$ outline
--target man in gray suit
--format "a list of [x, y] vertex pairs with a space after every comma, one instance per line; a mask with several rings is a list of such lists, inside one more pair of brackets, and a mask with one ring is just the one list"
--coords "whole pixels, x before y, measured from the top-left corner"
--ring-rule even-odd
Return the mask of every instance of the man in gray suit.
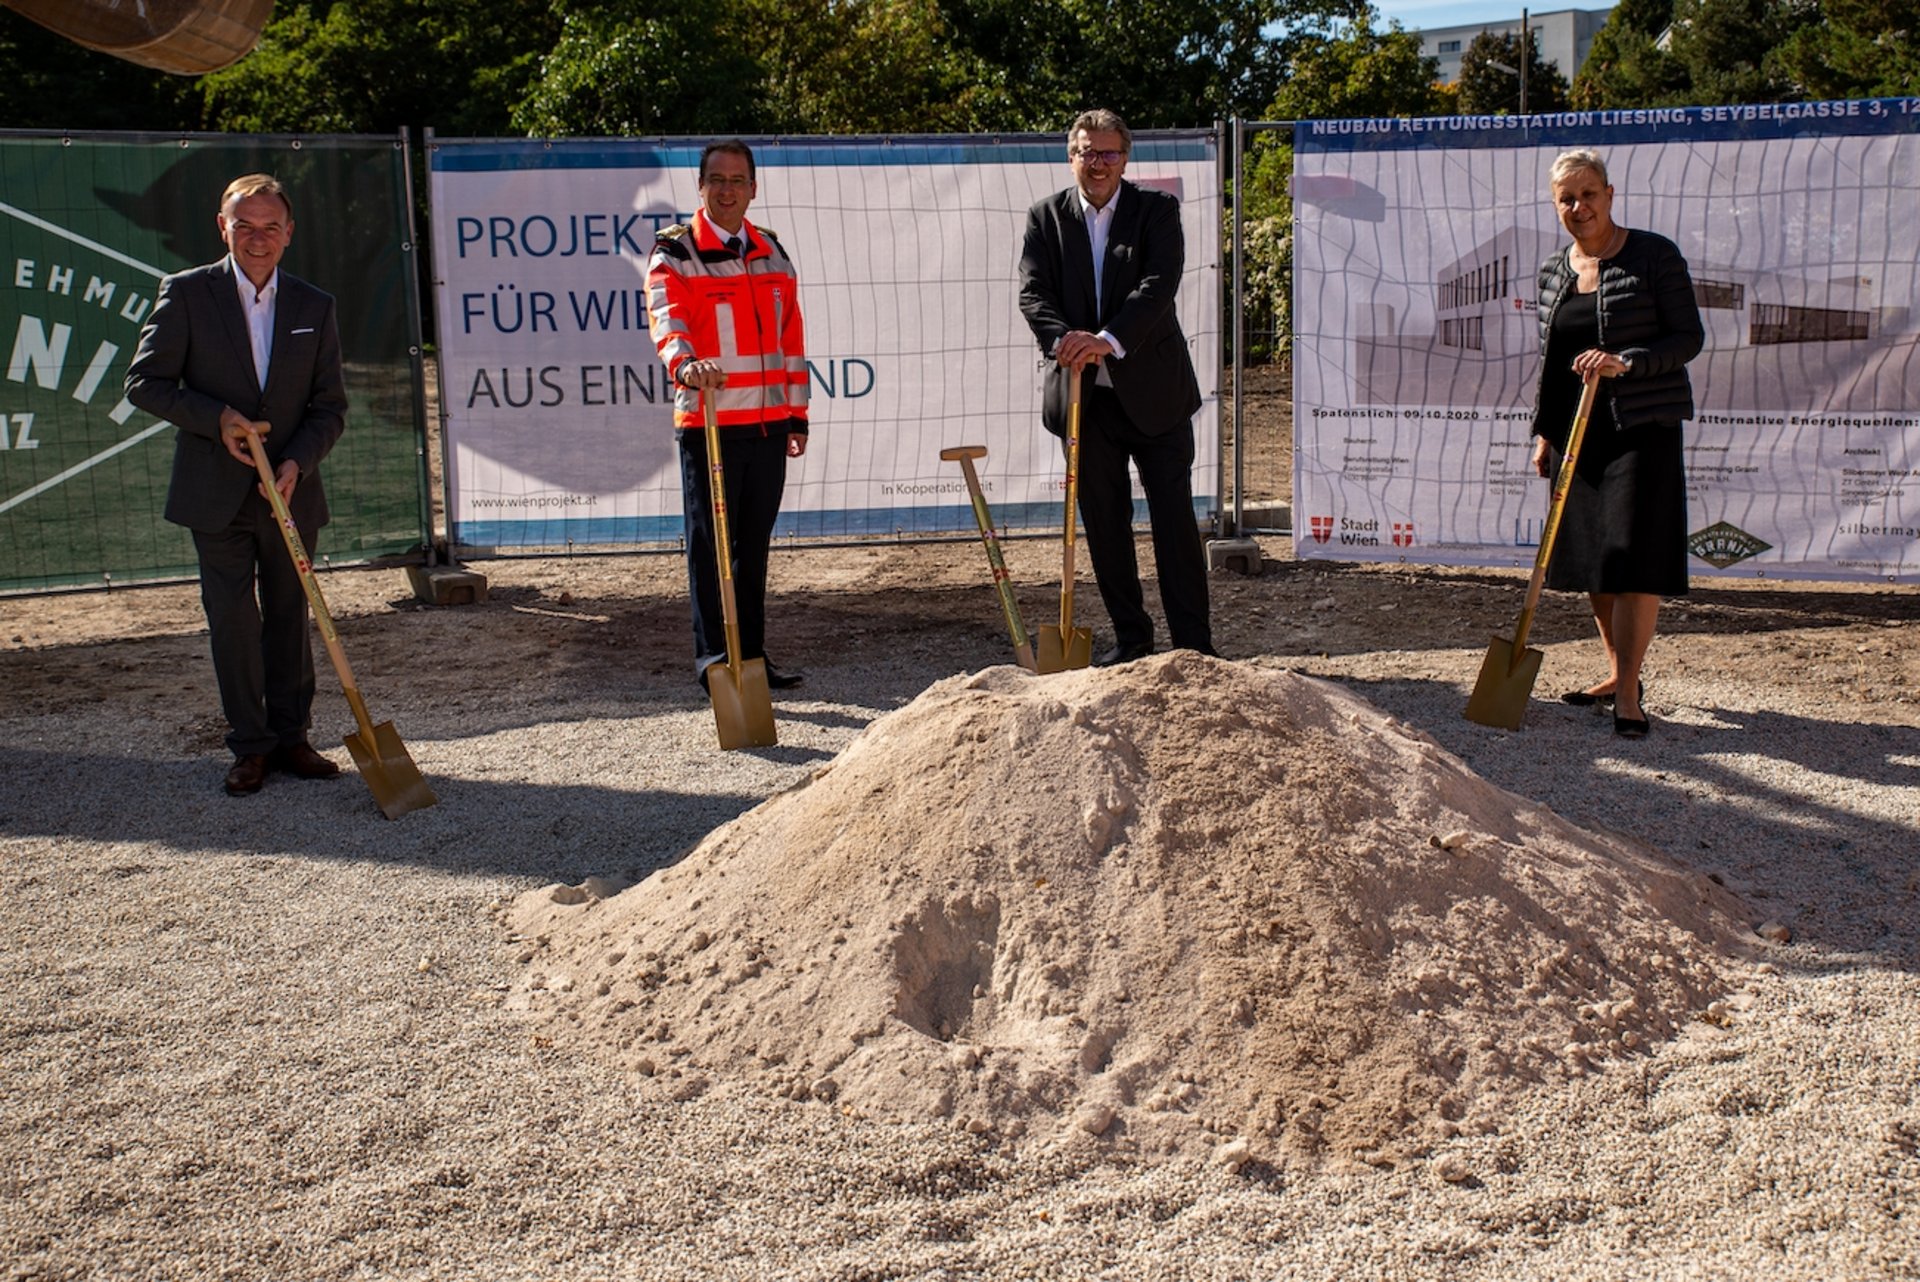
[[1147, 501], [1160, 591], [1172, 646], [1213, 654], [1205, 552], [1193, 509], [1191, 471], [1196, 449], [1191, 418], [1203, 402], [1187, 345], [1173, 309], [1185, 259], [1178, 198], [1123, 181], [1131, 146], [1131, 131], [1112, 110], [1083, 112], [1068, 133], [1068, 154], [1076, 183], [1030, 208], [1020, 266], [1020, 306], [1044, 354], [1050, 358], [1043, 403], [1043, 424], [1055, 436], [1067, 430], [1070, 370], [1083, 370], [1079, 502], [1097, 583], [1115, 632], [1115, 645], [1094, 658], [1096, 667], [1128, 662], [1154, 652], [1154, 626], [1144, 604], [1134, 548], [1129, 461], [1137, 469]]
[[165, 518], [193, 531], [215, 669], [235, 760], [224, 781], [230, 795], [257, 793], [271, 768], [306, 778], [332, 778], [340, 766], [312, 748], [306, 738], [315, 683], [305, 595], [249, 453], [249, 429], [257, 433], [310, 557], [329, 514], [317, 467], [343, 432], [347, 405], [333, 297], [278, 269], [295, 227], [286, 191], [272, 176], [257, 174], [235, 179], [222, 196], [217, 221], [227, 258], [165, 278], [140, 339], [124, 385], [130, 402], [178, 427]]

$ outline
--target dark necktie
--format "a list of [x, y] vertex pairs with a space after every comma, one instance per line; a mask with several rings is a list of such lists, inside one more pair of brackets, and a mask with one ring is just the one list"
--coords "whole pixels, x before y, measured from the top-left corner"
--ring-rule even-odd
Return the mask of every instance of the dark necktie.
[[728, 238], [726, 242], [727, 247], [736, 257], [740, 257], [741, 243], [741, 238], [736, 235]]

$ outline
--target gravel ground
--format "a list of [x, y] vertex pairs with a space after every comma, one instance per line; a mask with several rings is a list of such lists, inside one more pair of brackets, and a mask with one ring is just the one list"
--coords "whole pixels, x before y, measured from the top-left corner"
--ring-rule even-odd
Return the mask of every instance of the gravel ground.
[[[331, 575], [326, 584], [376, 717], [391, 717], [441, 798], [437, 807], [385, 823], [355, 777], [318, 785], [275, 777], [257, 798], [225, 798], [212, 681], [191, 588], [0, 603], [0, 867], [8, 931], [0, 972], [0, 1269], [5, 1278], [959, 1279], [964, 1278], [1920, 1278], [1920, 663], [1912, 591], [1826, 585], [1714, 584], [1671, 612], [1650, 669], [1651, 739], [1624, 744], [1594, 714], [1538, 701], [1523, 732], [1487, 731], [1459, 716], [1490, 632], [1511, 625], [1519, 576], [1273, 562], [1262, 577], [1218, 581], [1221, 646], [1231, 657], [1329, 676], [1437, 740], [1487, 778], [1589, 827], [1622, 830], [1725, 882], [1791, 937], [1762, 945], [1760, 977], [1676, 1041], [1593, 1074], [1539, 1084], [1494, 1134], [1457, 1138], [1389, 1168], [1144, 1161], [1090, 1147], [1046, 1149], [718, 1089], [690, 1102], [663, 1102], [612, 1066], [562, 1050], [501, 1003], [517, 969], [496, 905], [536, 885], [667, 866], [710, 830], [830, 760], [865, 724], [945, 675], [1005, 661], [977, 545], [787, 552], [777, 558], [774, 630], [809, 680], [778, 702], [781, 747], [722, 755], [685, 664], [679, 564], [668, 558], [490, 563], [494, 600], [466, 611], [416, 609], [396, 572]], [[1575, 601], [1542, 611], [1543, 694], [1591, 680], [1595, 650]], [[317, 743], [345, 763], [338, 690], [324, 673]], [[1042, 545], [1018, 544], [1009, 557], [1041, 582]]]

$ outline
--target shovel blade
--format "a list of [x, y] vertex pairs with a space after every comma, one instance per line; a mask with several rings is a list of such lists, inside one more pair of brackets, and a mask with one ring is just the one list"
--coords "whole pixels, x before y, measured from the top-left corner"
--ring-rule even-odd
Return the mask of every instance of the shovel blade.
[[707, 685], [715, 717], [719, 743], [723, 751], [776, 745], [777, 735], [764, 659], [742, 661], [737, 671], [727, 664], [715, 663], [706, 669]]
[[396, 819], [408, 813], [436, 805], [437, 798], [414, 763], [391, 722], [373, 725], [371, 743], [358, 731], [345, 735], [345, 744], [382, 813], [389, 819]]
[[1466, 719], [1488, 727], [1515, 730], [1520, 728], [1544, 655], [1539, 649], [1526, 648], [1516, 657], [1512, 640], [1496, 636], [1491, 642], [1465, 711]]
[[1039, 646], [1036, 656], [1038, 673], [1047, 674], [1088, 667], [1091, 662], [1092, 633], [1088, 628], [1073, 628], [1065, 635], [1057, 625], [1042, 625], [1039, 631]]

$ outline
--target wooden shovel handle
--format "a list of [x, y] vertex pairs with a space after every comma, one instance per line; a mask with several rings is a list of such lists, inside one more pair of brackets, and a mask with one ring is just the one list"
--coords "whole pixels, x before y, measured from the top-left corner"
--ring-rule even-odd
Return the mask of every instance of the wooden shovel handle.
[[1010, 634], [1022, 666], [1032, 667], [1031, 645], [1011, 584], [1010, 575], [973, 462], [973, 458], [986, 457], [987, 451], [985, 446], [964, 446], [942, 449], [942, 460], [959, 460], [963, 470], [977, 524], [983, 540]]
[[1071, 638], [1073, 625], [1073, 599], [1075, 568], [1075, 538], [1077, 515], [1078, 471], [1080, 448], [1081, 406], [1081, 370], [1076, 367], [1069, 373], [1068, 437], [1060, 626], [1063, 648]]
[[704, 421], [704, 437], [708, 459], [710, 502], [714, 520], [717, 568], [723, 612], [723, 627], [727, 650], [727, 661], [737, 686], [742, 664], [736, 592], [731, 567], [731, 541], [727, 517], [721, 446], [716, 414], [709, 388], [700, 392]]
[[1554, 480], [1547, 517], [1543, 528], [1532, 574], [1513, 642], [1514, 663], [1523, 652], [1540, 596], [1566, 501], [1575, 473], [1575, 468], [1599, 385], [1599, 375], [1586, 378], [1560, 466]]
[[250, 426], [247, 431], [249, 450], [328, 653], [365, 742], [371, 746], [374, 742], [373, 725], [313, 571], [303, 540], [278, 489], [258, 432]]

